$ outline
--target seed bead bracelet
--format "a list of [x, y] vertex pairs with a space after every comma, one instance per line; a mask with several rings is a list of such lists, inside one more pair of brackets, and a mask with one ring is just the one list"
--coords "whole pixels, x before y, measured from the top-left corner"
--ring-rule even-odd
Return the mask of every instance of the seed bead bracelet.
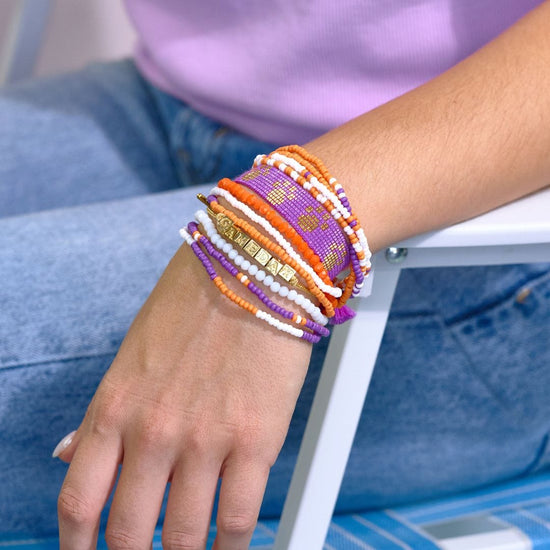
[[[277, 152], [270, 155], [289, 164], [299, 171], [304, 176], [318, 189], [323, 193], [323, 188], [327, 189], [326, 193], [329, 199], [340, 211], [344, 218], [348, 221], [349, 225], [355, 231], [365, 254], [360, 264], [364, 267], [370, 267], [370, 253], [366, 237], [358, 219], [354, 216], [348, 199], [342, 186], [337, 182], [336, 178], [331, 177], [321, 160], [315, 158], [302, 148], [298, 146], [289, 146], [281, 149], [285, 151], [288, 156], [284, 156]], [[314, 162], [318, 162], [319, 167], [315, 166]], [[358, 250], [357, 245], [354, 249]]]
[[[327, 186], [323, 184], [302, 166], [300, 166], [302, 174], [298, 173], [293, 167], [275, 158], [274, 153], [268, 156], [260, 155], [256, 158], [255, 164], [274, 167], [287, 175], [309, 192], [326, 210], [344, 231], [350, 241], [351, 263], [355, 281], [354, 287], [359, 291], [363, 284], [368, 261], [363, 248], [363, 244], [356, 232], [357, 228], [357, 222], [345, 208], [339, 199]], [[279, 158], [283, 157], [286, 161], [295, 162], [295, 160], [278, 154]]]
[[[274, 152], [267, 157], [261, 156], [257, 159], [256, 164], [265, 164], [276, 167], [290, 176], [310, 192], [331, 214], [340, 224], [350, 239], [353, 248], [352, 253], [359, 261], [355, 271], [359, 289], [365, 276], [361, 273], [368, 267], [368, 258], [364, 255], [368, 247], [364, 233], [355, 218], [342, 203], [337, 195], [331, 189], [332, 185], [312, 166], [294, 153], [289, 153], [290, 157]], [[300, 164], [298, 160], [306, 163], [313, 173]], [[347, 224], [342, 224], [341, 216]], [[360, 265], [362, 269], [357, 269]]]
[[[344, 290], [338, 304], [345, 304], [350, 297], [358, 294], [363, 286], [365, 277], [370, 272], [370, 252], [362, 229], [361, 228], [357, 237], [360, 242], [354, 241], [350, 250], [352, 269], [349, 276], [345, 278], [340, 284]], [[283, 170], [299, 183], [296, 170], [299, 170], [301, 175], [307, 179], [311, 176], [311, 181], [317, 184], [314, 186], [318, 189], [324, 189], [329, 198], [334, 205], [335, 201], [339, 206], [340, 212], [344, 211], [349, 219], [350, 215], [338, 198], [326, 188], [326, 183], [321, 183], [323, 177], [319, 173], [319, 179], [316, 178], [308, 171], [293, 157], [287, 157], [278, 153], [272, 153], [268, 156], [275, 159], [274, 163], [268, 162], [268, 166], [276, 166], [279, 170]], [[343, 228], [349, 236], [354, 232], [349, 225]], [[258, 157], [255, 159], [261, 164], [266, 164]], [[331, 211], [332, 215], [338, 217], [338, 213]], [[289, 172], [287, 166], [295, 169]], [[308, 188], [309, 183], [304, 183], [304, 187]], [[321, 193], [319, 199], [325, 200]], [[352, 220], [352, 224], [357, 225], [356, 221]], [[364, 248], [361, 247], [364, 240]], [[367, 249], [367, 255], [363, 252]], [[312, 166], [311, 170], [316, 170]]]
[[[278, 154], [282, 153], [297, 161], [303, 175], [307, 168], [318, 181], [325, 181], [328, 186], [336, 193], [340, 202], [351, 216], [349, 219], [343, 212], [344, 217], [348, 219], [350, 227], [354, 229], [361, 244], [365, 257], [361, 259], [361, 265], [364, 269], [366, 276], [370, 270], [370, 259], [371, 255], [365, 234], [358, 219], [353, 213], [349, 201], [341, 184], [333, 177], [329, 174], [328, 170], [321, 160], [311, 154], [302, 147], [295, 145], [278, 148], [273, 154]], [[361, 280], [353, 291], [355, 296], [363, 285]], [[300, 161], [304, 166], [299, 165]], [[357, 250], [357, 247], [353, 247]]]
[[267, 222], [264, 228], [272, 233], [268, 227], [272, 226], [286, 236], [296, 247], [315, 272], [326, 284], [327, 288], [318, 283], [320, 287], [327, 292], [332, 293], [335, 297], [339, 297], [336, 289], [332, 288], [332, 282], [318, 255], [314, 252], [302, 238], [286, 220], [277, 214], [275, 210], [267, 203], [241, 185], [227, 178], [224, 178], [218, 182], [218, 188], [225, 189], [237, 199], [251, 208], [263, 217]]
[[[263, 217], [255, 212], [246, 204], [237, 199], [236, 195], [250, 201], [252, 205], [256, 203], [249, 198], [256, 196], [229, 180], [224, 179], [219, 182], [218, 187], [211, 189], [211, 194], [222, 196], [235, 208], [241, 211], [250, 219], [264, 228], [270, 235], [274, 237], [278, 244], [310, 274], [317, 285], [322, 291], [333, 296], [340, 297], [335, 294], [341, 295], [342, 291], [331, 286], [332, 284], [324, 268], [325, 277], [322, 280], [317, 271], [300, 256], [292, 246], [270, 222], [274, 220], [272, 216], [268, 221], [267, 216]], [[310, 249], [306, 249], [310, 252], [309, 259], [314, 255]], [[317, 263], [323, 267], [319, 259]], [[303, 242], [304, 247], [308, 246]], [[340, 292], [335, 293], [336, 289]], [[234, 196], [231, 191], [235, 192]], [[288, 228], [292, 229], [288, 224]]]
[[[202, 202], [206, 202], [207, 206], [207, 214], [215, 222], [223, 236], [234, 242], [248, 254], [252, 258], [274, 277], [279, 277], [283, 280], [301, 291], [311, 294], [310, 290], [301, 284], [299, 280], [296, 276], [296, 270], [268, 251], [260, 246], [256, 241], [241, 228], [237, 228], [231, 219], [224, 214], [220, 213], [216, 213], [211, 209], [205, 196], [199, 193], [196, 197]], [[221, 195], [225, 197], [226, 191], [215, 188], [212, 191], [217, 195], [216, 190]], [[230, 194], [227, 197], [229, 203], [236, 202]]]
[[225, 240], [216, 229], [215, 225], [208, 215], [202, 210], [195, 211], [195, 218], [204, 228], [211, 242], [233, 262], [238, 267], [246, 271], [251, 275], [255, 277], [257, 281], [270, 288], [272, 292], [279, 294], [282, 297], [287, 298], [295, 303], [310, 315], [318, 323], [324, 326], [328, 323], [328, 318], [322, 314], [320, 309], [306, 297], [276, 281], [266, 271], [259, 269], [257, 265], [253, 264], [238, 253], [231, 243]]
[[[277, 168], [293, 178], [299, 184], [303, 183], [303, 187], [308, 190], [339, 223], [346, 233], [351, 241], [350, 254], [352, 268], [349, 276], [345, 277], [344, 280], [336, 284], [345, 289], [338, 303], [337, 315], [339, 319], [345, 320], [355, 314], [348, 308], [343, 308], [344, 305], [351, 296], [358, 293], [363, 285], [365, 276], [370, 268], [370, 264], [365, 265], [365, 256], [358, 238], [353, 232], [351, 227], [342, 222], [342, 218], [339, 212], [335, 209], [330, 209], [330, 201], [318, 190], [313, 189], [310, 183], [301, 176], [294, 170], [285, 163], [272, 159], [271, 156], [266, 159], [261, 157], [257, 159], [257, 164], [263, 164]], [[308, 172], [308, 178], [312, 175]], [[331, 196], [335, 199], [335, 194]]]
[[310, 193], [295, 182], [291, 177], [271, 166], [256, 166], [236, 178], [235, 182], [249, 189], [255, 193], [289, 223], [308, 245], [311, 250], [318, 256], [332, 281], [349, 263], [348, 239], [345, 233], [339, 225], [325, 209]]
[[305, 317], [288, 310], [272, 301], [269, 297], [244, 274], [236, 267], [221, 253], [216, 249], [211, 241], [203, 234], [199, 230], [196, 222], [189, 222], [187, 229], [196, 241], [203, 245], [210, 256], [217, 260], [228, 273], [239, 280], [250, 292], [254, 294], [270, 309], [284, 318], [289, 320], [301, 326], [302, 330], [304, 326], [320, 336], [329, 336], [330, 332], [327, 328]]
[[312, 343], [316, 343], [320, 340], [320, 336], [312, 334], [306, 331], [280, 321], [267, 312], [260, 309], [243, 299], [226, 286], [223, 280], [217, 273], [207, 256], [194, 239], [185, 228], [180, 228], [180, 234], [184, 240], [191, 248], [203, 265], [210, 278], [216, 285], [222, 294], [242, 308], [281, 331], [288, 333], [294, 336]]
[[[365, 252], [368, 248], [363, 230], [358, 226], [358, 222], [354, 218], [350, 209], [341, 201], [340, 197], [333, 190], [330, 182], [324, 180], [323, 176], [314, 169], [316, 168], [291, 152], [289, 157], [276, 152], [268, 156], [278, 162], [273, 163], [278, 169], [284, 171], [305, 188], [309, 190], [313, 187], [319, 191], [316, 199], [330, 209], [328, 202], [334, 207], [330, 214], [336, 219], [342, 216], [348, 225], [343, 227], [346, 233], [352, 241], [352, 257], [357, 257], [358, 262], [355, 270], [357, 285], [360, 288], [364, 279], [364, 272], [370, 265], [370, 253], [366, 256]], [[352, 236], [355, 232], [357, 240], [355, 243]], [[305, 162], [306, 166], [301, 165], [299, 161]], [[350, 202], [344, 197], [348, 206]], [[298, 176], [303, 177], [305, 181], [301, 180]], [[287, 166], [291, 168], [289, 173]]]
[[330, 318], [334, 317], [335, 313], [333, 302], [335, 299], [326, 295], [317, 287], [309, 274], [304, 270], [278, 245], [272, 242], [244, 220], [243, 220], [219, 204], [215, 195], [209, 195], [207, 198], [210, 208], [216, 213], [220, 212], [226, 214], [233, 222], [236, 226], [251, 236], [256, 241], [279, 257], [286, 263], [292, 267], [306, 282], [307, 286], [312, 294], [319, 300], [324, 309], [324, 314]]
[[[271, 166], [257, 166], [235, 179], [235, 181], [252, 190], [268, 203], [299, 233], [309, 246], [321, 259], [331, 278], [334, 278], [333, 288], [342, 296], [342, 289], [336, 285], [336, 276], [349, 265], [350, 258], [349, 247], [349, 240], [337, 221], [333, 219], [330, 213], [305, 189], [293, 181], [291, 177]], [[356, 313], [346, 306], [341, 298], [335, 302], [331, 299], [331, 303], [335, 306], [335, 315], [328, 314], [333, 324], [340, 324], [353, 317]]]

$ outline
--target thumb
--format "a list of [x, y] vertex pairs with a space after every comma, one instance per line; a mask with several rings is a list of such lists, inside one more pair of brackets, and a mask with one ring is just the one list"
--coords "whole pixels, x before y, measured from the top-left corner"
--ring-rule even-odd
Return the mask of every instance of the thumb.
[[58, 458], [65, 462], [70, 462], [73, 456], [77, 446], [77, 430], [74, 430], [62, 438], [55, 448], [52, 454], [52, 458]]

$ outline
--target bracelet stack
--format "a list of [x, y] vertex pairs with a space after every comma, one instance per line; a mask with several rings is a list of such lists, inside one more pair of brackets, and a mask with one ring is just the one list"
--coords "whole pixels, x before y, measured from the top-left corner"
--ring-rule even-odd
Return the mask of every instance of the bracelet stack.
[[[196, 212], [194, 220], [180, 230], [180, 234], [201, 262], [210, 278], [227, 298], [277, 329], [312, 343], [329, 334], [327, 323], [340, 324], [356, 315], [346, 304], [347, 300], [359, 293], [371, 268], [370, 253], [364, 231], [352, 210], [344, 189], [328, 171], [321, 161], [297, 145], [279, 148], [271, 154], [257, 156], [252, 168], [234, 180], [223, 178], [208, 196], [197, 195], [207, 208]], [[248, 301], [228, 288], [216, 269], [215, 263], [247, 288], [253, 301], [264, 304], [265, 308]], [[298, 314], [274, 302], [277, 295], [294, 303], [303, 310]], [[230, 206], [225, 207], [219, 199]]]

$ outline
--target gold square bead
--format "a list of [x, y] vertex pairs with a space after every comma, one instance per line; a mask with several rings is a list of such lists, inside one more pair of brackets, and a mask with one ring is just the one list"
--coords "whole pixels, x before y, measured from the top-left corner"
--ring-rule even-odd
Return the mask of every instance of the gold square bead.
[[252, 239], [251, 238], [245, 246], [244, 245], [244, 249], [250, 256], [254, 257], [256, 253], [260, 250], [262, 250], [260, 246], [257, 242]]
[[238, 230], [233, 226], [226, 230], [224, 234], [228, 239], [233, 240]]
[[266, 271], [267, 271], [271, 273], [275, 276], [277, 275], [282, 268], [284, 264], [281, 263], [274, 258], [273, 258], [265, 265]]
[[254, 259], [263, 266], [264, 266], [269, 262], [272, 257], [271, 254], [262, 248], [260, 248], [260, 250], [255, 254]]
[[234, 242], [241, 247], [245, 247], [245, 246], [250, 239], [246, 234], [241, 232], [242, 231], [237, 231], [237, 232], [233, 238]]
[[288, 282], [293, 277], [296, 272], [294, 269], [287, 265], [284, 265], [281, 269], [278, 274], [280, 276], [286, 281]]

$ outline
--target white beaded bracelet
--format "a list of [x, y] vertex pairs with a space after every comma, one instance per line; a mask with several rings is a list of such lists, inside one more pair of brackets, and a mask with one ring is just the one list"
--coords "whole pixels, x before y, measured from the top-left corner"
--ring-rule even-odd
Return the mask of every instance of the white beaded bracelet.
[[[272, 153], [269, 155], [257, 155], [254, 162], [254, 166], [259, 166], [263, 161], [270, 166], [275, 167], [283, 171], [288, 167], [292, 170], [290, 177], [297, 182], [298, 177], [301, 176], [308, 181], [302, 186], [308, 191], [314, 186], [320, 193], [317, 197], [318, 202], [323, 203], [328, 200], [334, 207], [330, 212], [331, 216], [336, 220], [341, 217], [348, 219], [351, 215], [342, 203], [340, 199], [333, 191], [323, 184], [312, 174], [306, 177], [307, 169], [295, 159], [286, 156], [280, 153]], [[347, 235], [355, 234], [359, 242], [352, 245], [357, 253], [363, 251], [364, 255], [363, 259], [359, 260], [359, 265], [364, 268], [370, 268], [371, 264], [370, 259], [372, 255], [370, 251], [366, 237], [362, 228], [359, 228], [356, 232], [350, 225], [343, 228]], [[364, 283], [355, 283], [353, 293], [355, 296], [360, 291]], [[339, 188], [344, 190], [334, 177], [329, 181]], [[278, 168], [275, 164], [275, 160], [281, 163]]]
[[[307, 190], [314, 186], [321, 194], [317, 199], [320, 203], [329, 200], [335, 208], [331, 211], [331, 215], [335, 219], [342, 217], [347, 220], [351, 215], [342, 203], [340, 199], [335, 193], [320, 182], [312, 173], [309, 177], [309, 181], [303, 186]], [[295, 159], [286, 156], [279, 153], [273, 153], [269, 155], [258, 155], [253, 163], [258, 166], [265, 157], [267, 163], [271, 166], [275, 165], [270, 159], [279, 160], [282, 164], [280, 168], [283, 171], [287, 166], [295, 170], [289, 176], [296, 181], [299, 175], [306, 178], [307, 169]], [[361, 244], [361, 248], [365, 254], [365, 258], [360, 261], [360, 265], [370, 267], [370, 261], [371, 255], [364, 231], [361, 227], [356, 233], [351, 227], [346, 227], [345, 230], [347, 234], [355, 233]], [[336, 179], [332, 177], [331, 182], [343, 189], [341, 185], [337, 183]]]
[[227, 190], [216, 187], [210, 190], [210, 194], [221, 196], [225, 199], [235, 208], [243, 212], [248, 218], [262, 226], [295, 261], [305, 270], [309, 273], [317, 286], [326, 294], [339, 298], [342, 294], [342, 288], [331, 286], [324, 282], [309, 264], [303, 260], [301, 256], [297, 253], [289, 242], [284, 238], [280, 232], [269, 223], [266, 219], [259, 215], [247, 205], [238, 200], [230, 193]]
[[274, 280], [272, 276], [267, 274], [264, 270], [259, 269], [257, 265], [252, 263], [239, 254], [237, 249], [220, 235], [213, 222], [204, 210], [199, 210], [195, 212], [195, 218], [204, 228], [211, 242], [221, 251], [238, 267], [246, 271], [255, 278], [276, 293], [291, 300], [311, 315], [312, 319], [318, 323], [324, 326], [328, 324], [328, 318], [321, 312], [320, 308], [303, 295], [294, 290], [289, 288]]
[[[268, 312], [258, 308], [255, 314], [256, 317], [266, 322], [277, 329], [296, 337], [300, 338], [304, 335], [304, 331], [295, 327], [295, 326], [285, 323], [275, 318]], [[179, 230], [180, 235], [190, 247], [195, 241], [195, 240], [184, 227]]]

